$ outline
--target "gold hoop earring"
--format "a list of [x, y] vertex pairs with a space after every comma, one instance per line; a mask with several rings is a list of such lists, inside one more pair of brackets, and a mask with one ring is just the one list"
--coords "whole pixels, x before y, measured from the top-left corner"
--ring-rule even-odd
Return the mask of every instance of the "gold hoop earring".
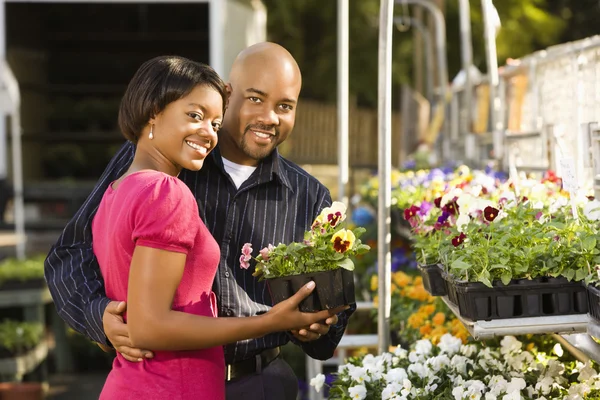
[[154, 137], [153, 132], [153, 125], [151, 125], [151, 128], [149, 134], [149, 138], [151, 141]]

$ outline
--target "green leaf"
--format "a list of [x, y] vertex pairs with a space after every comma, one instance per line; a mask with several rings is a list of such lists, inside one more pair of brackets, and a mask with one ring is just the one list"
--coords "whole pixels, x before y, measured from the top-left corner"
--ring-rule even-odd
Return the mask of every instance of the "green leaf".
[[589, 251], [593, 250], [596, 246], [596, 238], [592, 236], [588, 236], [583, 239], [583, 247], [584, 249]]
[[346, 259], [337, 262], [337, 264], [338, 266], [347, 270], [352, 271], [354, 270], [354, 264], [352, 260], [348, 258], [344, 258]]
[[512, 273], [509, 271], [505, 272], [501, 275], [501, 281], [502, 281], [504, 285], [508, 285], [510, 282], [512, 278]]
[[451, 268], [455, 269], [464, 270], [469, 269], [470, 267], [470, 265], [466, 263], [459, 259], [454, 261], [451, 264]]
[[576, 270], [575, 275], [575, 281], [580, 281], [584, 279], [588, 274], [587, 270], [583, 268]]

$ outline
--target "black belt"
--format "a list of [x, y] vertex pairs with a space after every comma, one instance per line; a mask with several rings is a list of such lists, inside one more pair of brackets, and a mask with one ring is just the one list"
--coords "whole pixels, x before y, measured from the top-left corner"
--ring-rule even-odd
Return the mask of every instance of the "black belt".
[[226, 381], [230, 381], [242, 378], [242, 377], [256, 373], [260, 373], [263, 369], [280, 355], [280, 347], [268, 349], [253, 357], [248, 359], [236, 362], [232, 364], [227, 364], [226, 373]]

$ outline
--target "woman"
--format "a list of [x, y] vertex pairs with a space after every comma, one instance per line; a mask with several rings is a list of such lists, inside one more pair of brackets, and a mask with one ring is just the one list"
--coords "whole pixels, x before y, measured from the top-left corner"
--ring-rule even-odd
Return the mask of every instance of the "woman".
[[155, 358], [137, 363], [128, 362], [118, 353], [101, 394], [101, 399], [224, 399], [224, 384], [225, 372], [222, 345], [240, 340], [261, 337], [268, 333], [303, 328], [328, 317], [329, 313], [304, 314], [298, 311], [298, 303], [312, 291], [314, 284], [310, 283], [292, 298], [274, 307], [264, 315], [245, 318], [217, 318], [216, 300], [211, 288], [220, 258], [219, 247], [199, 217], [196, 200], [187, 186], [176, 177], [182, 169], [199, 170], [210, 151], [214, 149], [225, 109], [226, 92], [224, 83], [210, 66], [173, 56], [155, 58], [143, 64], [130, 82], [121, 103], [119, 114], [119, 125], [126, 138], [137, 144], [133, 163], [124, 175], [110, 185], [105, 193], [92, 223], [93, 247], [105, 281], [107, 297], [117, 300], [126, 300], [128, 305], [127, 322], [134, 347], [155, 349]]

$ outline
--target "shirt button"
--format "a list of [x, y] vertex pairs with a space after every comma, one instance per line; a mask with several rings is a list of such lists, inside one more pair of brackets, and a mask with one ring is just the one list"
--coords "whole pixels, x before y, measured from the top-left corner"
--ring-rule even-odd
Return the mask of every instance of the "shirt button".
[[226, 310], [226, 315], [230, 317], [233, 316], [233, 311], [231, 309], [227, 309], [229, 310]]
[[225, 272], [225, 277], [227, 277], [227, 279], [230, 275], [228, 271]]

